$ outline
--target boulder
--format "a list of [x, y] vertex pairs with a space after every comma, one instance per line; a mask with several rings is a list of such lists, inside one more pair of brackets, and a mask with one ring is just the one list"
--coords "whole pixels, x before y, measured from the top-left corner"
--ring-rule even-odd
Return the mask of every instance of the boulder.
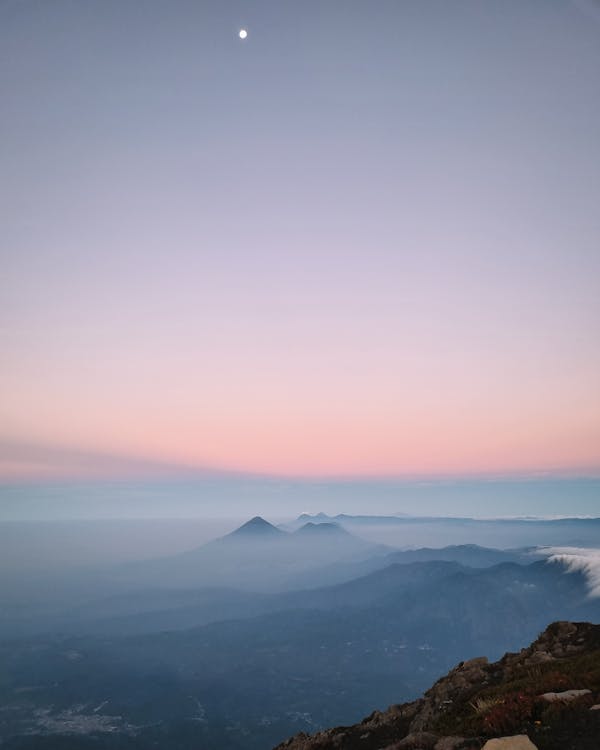
[[483, 750], [537, 750], [537, 748], [526, 735], [516, 735], [507, 737], [491, 739], [484, 745]]
[[542, 694], [540, 697], [544, 700], [551, 703], [554, 702], [569, 702], [592, 692], [588, 689], [582, 689], [580, 690], [569, 690], [561, 692], [550, 692]]

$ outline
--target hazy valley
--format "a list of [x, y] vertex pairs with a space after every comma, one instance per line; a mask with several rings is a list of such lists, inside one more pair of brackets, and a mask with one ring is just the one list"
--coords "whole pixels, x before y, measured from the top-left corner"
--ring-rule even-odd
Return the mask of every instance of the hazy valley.
[[[225, 535], [176, 554], [110, 564], [64, 566], [58, 571], [23, 570], [19, 578], [5, 576], [2, 590], [1, 695], [0, 735], [7, 748], [150, 748], [157, 747], [256, 750], [271, 747], [294, 733], [357, 721], [371, 709], [413, 699], [459, 661], [481, 655], [497, 658], [528, 643], [553, 620], [600, 621], [600, 599], [590, 595], [594, 565], [578, 566], [554, 554], [576, 543], [600, 546], [600, 521], [593, 519], [475, 521], [471, 519], [329, 516], [321, 514], [276, 526], [257, 516]], [[428, 526], [455, 539], [458, 528], [472, 543], [412, 549], [383, 543], [377, 539], [406, 539], [406, 528]], [[477, 546], [477, 529], [484, 524], [484, 537], [496, 526], [498, 539], [509, 524], [511, 538], [521, 538], [528, 546], [505, 548]], [[554, 547], [534, 545], [537, 536]]]

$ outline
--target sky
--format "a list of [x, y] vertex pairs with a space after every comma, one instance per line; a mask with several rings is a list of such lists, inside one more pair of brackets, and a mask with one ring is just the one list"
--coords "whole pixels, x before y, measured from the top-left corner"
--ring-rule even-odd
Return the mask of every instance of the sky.
[[211, 472], [283, 477], [599, 476], [600, 459], [600, 5], [593, 0], [429, 0], [220, 2], [136, 0], [0, 0], [0, 265], [0, 481], [13, 482]]
[[[599, 518], [600, 477], [499, 477], [420, 480], [356, 478], [291, 478], [223, 475], [210, 477], [153, 477], [149, 479], [89, 479], [37, 482], [8, 482], [0, 485], [0, 536], [0, 550], [9, 538], [13, 547], [19, 548], [23, 527], [14, 522], [53, 522], [126, 520], [179, 519], [186, 523], [191, 520], [203, 522], [178, 527], [188, 537], [209, 539], [219, 535], [213, 532], [215, 522], [221, 530], [225, 521], [231, 530], [257, 514], [274, 523], [288, 522], [302, 514], [403, 515], [414, 517], [452, 517], [485, 519], [512, 518], [539, 518], [553, 520], [563, 518]], [[554, 538], [548, 538], [537, 525], [523, 536], [513, 525], [503, 530], [496, 525], [473, 527], [459, 522], [435, 527], [428, 521], [424, 526], [409, 525], [399, 535], [395, 529], [378, 528], [378, 541], [392, 544], [442, 546], [450, 544], [475, 543], [491, 546], [513, 546], [537, 544], [564, 544], [600, 547], [597, 521], [587, 528], [556, 529]], [[48, 523], [43, 523], [44, 533], [49, 531]]]

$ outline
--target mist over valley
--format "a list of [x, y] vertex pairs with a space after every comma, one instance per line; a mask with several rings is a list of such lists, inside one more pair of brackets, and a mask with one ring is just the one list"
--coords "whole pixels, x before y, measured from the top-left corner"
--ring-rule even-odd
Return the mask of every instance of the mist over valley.
[[[492, 520], [336, 515], [319, 513], [273, 525], [257, 515], [222, 535], [189, 549], [133, 560], [108, 551], [100, 563], [98, 552], [47, 570], [24, 565], [16, 577], [17, 562], [12, 549], [12, 574], [1, 577], [0, 649], [3, 672], [0, 735], [8, 748], [96, 747], [151, 748], [167, 740], [170, 747], [257, 750], [274, 745], [292, 734], [356, 721], [374, 707], [413, 699], [458, 662], [482, 654], [494, 659], [529, 642], [552, 620], [600, 621], [600, 608], [593, 568], [576, 565], [566, 555], [588, 555], [591, 561], [600, 553], [600, 519], [528, 519]], [[68, 529], [83, 540], [96, 526], [101, 539], [105, 522], [43, 524], [47, 547], [64, 544]], [[433, 543], [441, 536], [464, 543], [421, 547], [406, 544], [415, 526], [423, 534], [429, 527]], [[523, 539], [527, 547], [489, 547], [477, 543], [480, 528], [484, 538]], [[132, 522], [111, 522], [111, 535], [122, 524], [129, 535], [137, 526]], [[0, 533], [19, 533], [19, 524], [4, 524]], [[589, 547], [571, 548], [574, 539], [585, 540]], [[534, 544], [535, 538], [555, 542], [555, 547]], [[374, 540], [395, 538], [396, 546]], [[189, 547], [189, 536], [182, 535], [181, 544]], [[136, 525], [148, 529], [148, 520]]]

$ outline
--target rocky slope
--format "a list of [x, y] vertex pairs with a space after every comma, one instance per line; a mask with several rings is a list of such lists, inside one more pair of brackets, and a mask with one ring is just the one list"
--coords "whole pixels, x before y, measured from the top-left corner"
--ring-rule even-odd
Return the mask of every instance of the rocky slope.
[[275, 750], [480, 750], [600, 750], [600, 626], [587, 623], [556, 622], [549, 626], [531, 646], [515, 654], [506, 654], [499, 662], [491, 663], [484, 657], [461, 663], [432, 687], [422, 698], [410, 703], [391, 706], [384, 712], [376, 711], [357, 725], [326, 730], [313, 735], [299, 734], [280, 745]]

